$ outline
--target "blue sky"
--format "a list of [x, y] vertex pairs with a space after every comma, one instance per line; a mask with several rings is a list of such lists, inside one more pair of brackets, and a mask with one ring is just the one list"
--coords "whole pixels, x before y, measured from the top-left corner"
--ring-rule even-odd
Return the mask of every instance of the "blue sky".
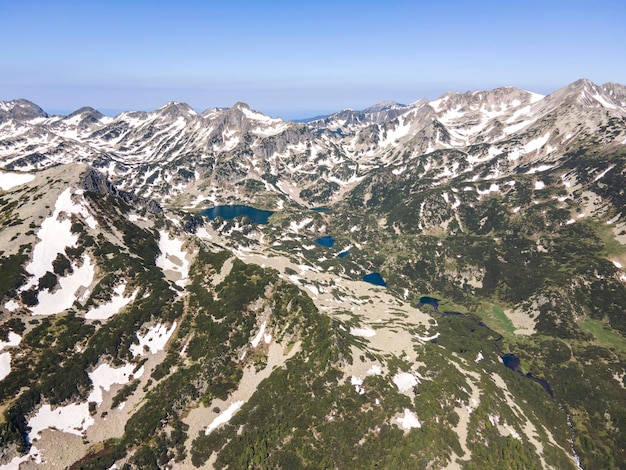
[[382, 100], [391, 99], [407, 103], [423, 97], [433, 99], [446, 91], [482, 90], [508, 85], [546, 94], [583, 77], [600, 84], [609, 81], [626, 84], [626, 1], [514, 1], [340, 1], [159, 1], [19, 1], [0, 0], [0, 51], [0, 100], [27, 98], [50, 112], [70, 112], [85, 104], [110, 113], [121, 110], [153, 110], [172, 100], [186, 102], [199, 110], [244, 101], [256, 110], [290, 119], [332, 112], [347, 107], [361, 109]]

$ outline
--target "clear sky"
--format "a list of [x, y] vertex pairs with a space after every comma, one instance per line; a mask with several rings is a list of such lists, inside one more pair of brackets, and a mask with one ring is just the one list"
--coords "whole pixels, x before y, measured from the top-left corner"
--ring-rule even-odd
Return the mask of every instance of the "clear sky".
[[124, 110], [152, 110], [170, 101], [185, 101], [198, 110], [245, 101], [254, 109], [288, 119], [315, 116], [348, 107], [359, 109], [389, 98], [408, 104], [422, 97], [433, 99], [446, 91], [484, 90], [509, 85], [546, 94], [583, 77], [600, 84], [609, 81], [626, 84], [626, 1], [604, 0], [397, 1], [339, 0], [297, 1], [102, 0], [58, 1], [0, 0], [0, 100], [27, 98], [51, 113], [67, 113], [87, 104], [108, 113]]

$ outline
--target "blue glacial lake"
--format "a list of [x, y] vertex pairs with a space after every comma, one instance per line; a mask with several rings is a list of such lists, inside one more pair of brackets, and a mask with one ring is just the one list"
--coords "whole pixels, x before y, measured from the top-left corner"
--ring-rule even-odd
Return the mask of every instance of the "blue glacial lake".
[[363, 277], [363, 281], [370, 283], [374, 285], [386, 287], [387, 285], [380, 274], [375, 272], [374, 272], [367, 274]]
[[253, 207], [242, 205], [229, 205], [225, 206], [218, 206], [200, 211], [200, 214], [207, 216], [212, 220], [218, 217], [228, 220], [241, 216], [247, 216], [253, 223], [260, 224], [267, 224], [269, 221], [269, 217], [275, 212], [271, 211], [261, 210]]
[[335, 244], [335, 240], [332, 236], [328, 235], [319, 238], [315, 241], [319, 244], [326, 247], [331, 247]]
[[338, 259], [339, 258], [343, 258], [347, 256], [350, 252], [350, 250], [348, 249], [344, 251], [337, 254]]

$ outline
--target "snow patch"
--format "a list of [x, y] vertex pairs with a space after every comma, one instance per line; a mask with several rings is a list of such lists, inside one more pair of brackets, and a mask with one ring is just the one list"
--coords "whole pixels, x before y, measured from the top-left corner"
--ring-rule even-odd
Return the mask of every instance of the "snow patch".
[[351, 383], [355, 388], [356, 392], [362, 396], [365, 392], [364, 388], [362, 387], [363, 381], [363, 379], [361, 379], [355, 376], [351, 376]]
[[257, 347], [259, 343], [265, 332], [266, 324], [266, 322], [263, 322], [258, 333], [257, 334], [251, 341], [252, 346], [255, 348]]
[[199, 238], [208, 239], [208, 240], [212, 240], [213, 237], [208, 232], [205, 227], [201, 227], [197, 229], [196, 234]]
[[82, 266], [78, 267], [76, 264], [72, 264], [73, 273], [68, 276], [64, 277], [58, 279], [59, 287], [55, 292], [51, 293], [45, 290], [39, 292], [38, 297], [39, 303], [31, 308], [32, 315], [53, 315], [61, 312], [71, 307], [77, 299], [76, 293], [79, 289], [89, 287], [93, 281], [95, 273], [95, 269], [89, 256], [85, 253], [82, 259]]
[[[48, 271], [53, 271], [52, 264], [58, 254], [64, 254], [66, 247], [75, 247], [79, 237], [71, 231], [71, 222], [70, 217], [73, 213], [82, 215], [91, 228], [97, 228], [97, 222], [89, 213], [84, 205], [78, 205], [73, 202], [71, 189], [67, 188], [58, 198], [55, 205], [55, 209], [52, 215], [43, 221], [37, 235], [40, 241], [35, 245], [31, 262], [24, 269], [33, 276], [21, 290], [25, 291], [36, 285], [39, 279]], [[67, 214], [62, 220], [58, 220], [62, 213]]]
[[0, 350], [4, 349], [6, 347], [14, 347], [19, 345], [22, 339], [22, 337], [12, 331], [10, 331], [8, 335], [8, 341], [0, 341]]
[[421, 428], [421, 425], [416, 415], [411, 411], [405, 407], [404, 412], [404, 416], [400, 418], [396, 418], [396, 421], [400, 424], [403, 429], [408, 430], [415, 428]]
[[209, 434], [218, 427], [223, 424], [227, 423], [232, 417], [241, 407], [245, 403], [242, 401], [236, 401], [231, 404], [228, 408], [217, 417], [214, 420], [207, 428], [205, 431], [205, 435]]
[[83, 431], [96, 422], [89, 414], [88, 402], [83, 403], [75, 403], [52, 409], [50, 404], [44, 404], [32, 418], [28, 421], [28, 425], [31, 429], [30, 434], [31, 439], [35, 438], [40, 440], [42, 431], [49, 428], [76, 435], [81, 436]]
[[144, 347], [148, 347], [150, 353], [154, 354], [164, 349], [167, 342], [175, 330], [178, 322], [174, 322], [169, 331], [164, 324], [158, 324], [153, 327], [142, 337], [138, 332], [136, 335], [139, 341], [139, 344], [133, 344], [129, 347], [134, 357], [144, 354]]
[[293, 221], [291, 221], [288, 230], [292, 232], [297, 233], [302, 229], [312, 222], [313, 222], [313, 218], [306, 218], [299, 222]]
[[508, 430], [511, 436], [512, 437], [520, 441], [522, 440], [520, 434], [511, 426], [507, 424], [506, 427]]
[[41, 456], [38, 449], [33, 445], [32, 445], [29, 453], [22, 456], [17, 456], [12, 459], [8, 464], [0, 465], [0, 470], [19, 470], [21, 464], [27, 462], [32, 458], [35, 463], [39, 465], [43, 463]]
[[32, 428], [30, 434], [31, 438], [41, 439], [41, 431], [50, 428], [79, 436], [90, 426], [95, 423], [89, 412], [89, 402], [94, 402], [100, 405], [103, 399], [102, 391], [109, 391], [114, 384], [126, 385], [133, 378], [140, 377], [144, 372], [143, 366], [133, 374], [135, 365], [131, 364], [116, 368], [112, 367], [108, 364], [102, 364], [88, 375], [93, 384], [93, 389], [85, 403], [74, 403], [53, 409], [49, 404], [43, 405], [27, 423]]
[[90, 394], [87, 400], [89, 402], [96, 402], [99, 406], [103, 400], [103, 390], [108, 392], [113, 384], [126, 384], [133, 378], [137, 378], [143, 375], [144, 370], [143, 366], [133, 374], [135, 364], [127, 364], [118, 368], [112, 368], [109, 364], [105, 363], [97, 367], [89, 376], [93, 384], [94, 389]]
[[594, 99], [598, 102], [604, 107], [610, 109], [619, 109], [618, 107], [611, 103], [607, 101], [600, 95], [596, 93], [591, 96]]
[[547, 132], [546, 134], [530, 141], [524, 146], [525, 153], [529, 153], [537, 150], [546, 144], [550, 136], [550, 132]]
[[400, 392], [404, 392], [413, 388], [419, 383], [417, 379], [414, 375], [404, 372], [400, 372], [395, 375], [392, 380], [399, 390]]
[[25, 184], [33, 180], [35, 177], [34, 175], [25, 173], [8, 173], [0, 171], [0, 189], [5, 191], [20, 185]]
[[317, 296], [319, 295], [319, 289], [315, 286], [306, 284], [305, 287], [307, 289], [312, 293]]
[[494, 183], [492, 183], [488, 189], [483, 191], [484, 190], [477, 189], [477, 193], [480, 195], [483, 195], [488, 194], [492, 192], [499, 192], [500, 190], [499, 185]]
[[376, 331], [372, 329], [368, 328], [356, 328], [352, 327], [351, 329], [350, 327], [350, 334], [354, 336], [361, 337], [372, 337], [376, 335]]
[[9, 352], [5, 352], [0, 354], [0, 381], [2, 380], [10, 374], [11, 370], [11, 356]]
[[181, 278], [174, 283], [183, 288], [188, 282], [189, 262], [186, 258], [187, 253], [182, 249], [183, 241], [175, 238], [170, 238], [169, 233], [164, 230], [160, 230], [159, 249], [161, 253], [156, 260], [156, 266], [165, 271], [169, 270], [180, 274]]
[[426, 342], [428, 342], [434, 340], [440, 336], [440, 333], [438, 332], [433, 335], [428, 337], [423, 337], [419, 335], [416, 334], [416, 337], [420, 340]]
[[551, 167], [552, 169], [552, 165], [542, 165], [538, 166], [531, 169], [525, 174], [534, 174], [538, 172], [541, 172], [549, 170]]
[[4, 308], [11, 312], [12, 312], [16, 311], [19, 307], [20, 306], [16, 301], [12, 299], [5, 303]]

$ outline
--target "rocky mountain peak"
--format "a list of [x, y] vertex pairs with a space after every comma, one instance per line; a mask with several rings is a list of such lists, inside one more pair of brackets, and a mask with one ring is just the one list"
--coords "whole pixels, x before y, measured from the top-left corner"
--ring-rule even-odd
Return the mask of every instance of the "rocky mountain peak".
[[232, 109], [236, 109], [241, 110], [245, 109], [250, 110], [250, 106], [247, 103], [243, 102], [237, 102], [230, 108]]
[[169, 117], [173, 118], [181, 116], [186, 117], [193, 116], [197, 116], [198, 114], [191, 106], [186, 103], [172, 101], [157, 110], [157, 112], [160, 116]]
[[0, 119], [13, 119], [19, 121], [24, 121], [39, 118], [45, 118], [49, 116], [44, 110], [37, 105], [25, 99], [19, 99], [6, 102], [0, 102]]
[[567, 86], [556, 91], [546, 97], [546, 104], [557, 107], [572, 105], [584, 110], [603, 109], [609, 110], [621, 114], [625, 114], [624, 103], [626, 103], [625, 94], [622, 87], [612, 85], [606, 86], [599, 86], [588, 79], [583, 78], [576, 81]]
[[96, 116], [99, 118], [104, 116], [102, 113], [95, 109], [87, 106], [88, 107], [82, 107], [78, 109], [65, 117], [68, 118], [72, 118], [76, 116], [87, 115]]
[[386, 100], [377, 103], [363, 110], [364, 113], [372, 113], [391, 110], [391, 109], [398, 108], [406, 107], [406, 105], [401, 104], [394, 100]]
[[80, 129], [84, 129], [89, 128], [94, 125], [99, 123], [105, 117], [102, 113], [95, 109], [91, 107], [82, 107], [75, 111], [63, 119], [63, 121], [71, 124], [73, 120], [77, 122], [76, 126]]
[[492, 111], [502, 111], [506, 109], [529, 104], [541, 98], [541, 96], [530, 92], [513, 87], [502, 87], [487, 91], [450, 92], [443, 95], [429, 104], [438, 112], [443, 112], [452, 110], [461, 111], [473, 111], [477, 110]]

